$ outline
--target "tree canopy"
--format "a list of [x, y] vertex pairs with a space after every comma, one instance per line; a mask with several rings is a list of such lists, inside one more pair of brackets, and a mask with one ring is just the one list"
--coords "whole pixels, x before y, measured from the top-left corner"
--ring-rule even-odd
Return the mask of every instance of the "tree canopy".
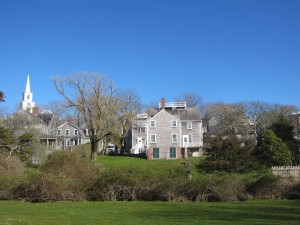
[[205, 171], [209, 172], [220, 171], [232, 173], [233, 172], [244, 172], [249, 171], [253, 169], [257, 166], [255, 159], [252, 155], [253, 147], [253, 143], [250, 141], [239, 139], [236, 135], [232, 134], [225, 137], [221, 135], [214, 137], [209, 139], [207, 143], [208, 147], [206, 150], [207, 156], [201, 163], [198, 168]]
[[277, 137], [273, 131], [269, 129], [266, 129], [258, 136], [257, 141], [257, 145], [255, 149], [254, 154], [261, 164], [267, 166], [267, 167], [276, 166], [284, 166], [291, 165], [291, 157], [289, 149], [287, 145], [283, 142], [282, 142], [281, 138]]

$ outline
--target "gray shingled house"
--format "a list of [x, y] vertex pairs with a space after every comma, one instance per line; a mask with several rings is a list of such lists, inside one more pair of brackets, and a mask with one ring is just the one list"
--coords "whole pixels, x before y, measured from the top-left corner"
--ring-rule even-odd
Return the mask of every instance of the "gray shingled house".
[[176, 159], [191, 156], [198, 156], [202, 154], [203, 138], [203, 133], [202, 122], [199, 109], [186, 107], [186, 102], [172, 102], [166, 103], [163, 97], [158, 108], [149, 108], [146, 113], [137, 115], [137, 118], [132, 123], [132, 128], [130, 132], [127, 147], [127, 151], [134, 154], [145, 153], [148, 159]]

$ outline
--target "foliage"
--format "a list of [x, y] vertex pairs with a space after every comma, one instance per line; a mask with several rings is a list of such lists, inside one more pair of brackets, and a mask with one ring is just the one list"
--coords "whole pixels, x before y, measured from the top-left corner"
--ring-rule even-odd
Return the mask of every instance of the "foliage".
[[252, 155], [253, 143], [249, 143], [244, 140], [239, 140], [236, 135], [232, 135], [225, 137], [220, 136], [213, 137], [209, 140], [208, 147], [206, 151], [206, 157], [198, 166], [199, 169], [207, 172], [222, 171], [231, 173], [236, 172], [244, 172], [252, 170], [256, 168], [257, 166], [256, 162]]
[[290, 122], [287, 117], [281, 114], [276, 122], [271, 125], [270, 128], [275, 134], [277, 137], [281, 138], [282, 141], [286, 143], [286, 142], [293, 141], [294, 139], [293, 130], [293, 126]]
[[1, 153], [3, 154], [0, 154], [0, 200], [7, 199], [11, 199], [13, 198], [12, 191], [19, 183], [19, 179], [18, 178], [24, 174], [24, 167], [23, 163], [20, 162], [19, 158], [15, 156], [11, 156], [9, 157], [5, 154]]
[[281, 138], [284, 143], [286, 143], [291, 153], [292, 161], [293, 161], [293, 165], [299, 165], [300, 161], [299, 140], [294, 139], [294, 135], [293, 131], [294, 127], [293, 126], [285, 115], [281, 114], [280, 114], [277, 121], [270, 126], [270, 129], [275, 133], [277, 137]]
[[15, 140], [14, 139], [7, 128], [0, 126], [0, 145], [10, 145], [14, 144]]
[[291, 165], [291, 157], [290, 152], [287, 145], [281, 141], [283, 140], [276, 136], [272, 130], [268, 129], [264, 131], [258, 136], [257, 143], [254, 154], [261, 164], [267, 166], [267, 167], [276, 166], [282, 166]]
[[62, 200], [82, 200], [86, 199], [86, 191], [96, 177], [97, 169], [89, 160], [82, 158], [79, 154], [72, 152], [59, 151], [51, 154], [49, 158], [40, 168], [41, 173], [35, 174], [27, 179], [23, 184], [16, 188], [14, 192], [16, 197], [33, 202], [55, 201]]

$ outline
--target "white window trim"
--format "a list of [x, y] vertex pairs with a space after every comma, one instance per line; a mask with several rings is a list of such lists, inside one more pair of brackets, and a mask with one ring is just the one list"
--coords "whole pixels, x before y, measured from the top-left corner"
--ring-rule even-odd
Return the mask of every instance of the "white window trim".
[[78, 130], [76, 129], [74, 129], [74, 135], [78, 135]]
[[192, 121], [188, 121], [187, 124], [187, 129], [192, 129], [193, 125], [192, 127]]
[[[157, 143], [156, 142], [156, 134], [150, 134], [150, 143]], [[155, 141], [153, 142], [152, 140], [152, 136], [154, 136]]]
[[[178, 143], [178, 134], [176, 133], [172, 133], [172, 143]], [[176, 135], [176, 139], [174, 139], [174, 135]]]
[[[65, 130], [65, 135], [68, 136], [70, 135], [70, 130], [68, 129]], [[68, 131], [68, 135], [67, 133]]]
[[61, 136], [61, 129], [58, 129], [57, 131], [57, 135], [60, 136]]

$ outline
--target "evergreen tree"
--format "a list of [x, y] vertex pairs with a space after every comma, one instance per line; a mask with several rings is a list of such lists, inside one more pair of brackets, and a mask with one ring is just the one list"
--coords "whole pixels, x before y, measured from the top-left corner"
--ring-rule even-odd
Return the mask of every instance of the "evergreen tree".
[[276, 166], [282, 166], [291, 165], [291, 157], [289, 149], [287, 145], [283, 142], [282, 142], [281, 138], [277, 137], [273, 131], [269, 129], [267, 129], [264, 131], [258, 136], [257, 143], [254, 154], [261, 164], [267, 166], [267, 167]]
[[210, 139], [208, 145], [209, 146], [207, 150], [207, 156], [198, 167], [200, 169], [209, 172], [220, 171], [232, 173], [233, 172], [246, 172], [256, 168], [257, 164], [254, 157], [251, 155], [253, 150], [253, 144], [249, 143], [244, 140], [239, 140], [236, 135], [233, 134], [226, 137], [218, 136]]

